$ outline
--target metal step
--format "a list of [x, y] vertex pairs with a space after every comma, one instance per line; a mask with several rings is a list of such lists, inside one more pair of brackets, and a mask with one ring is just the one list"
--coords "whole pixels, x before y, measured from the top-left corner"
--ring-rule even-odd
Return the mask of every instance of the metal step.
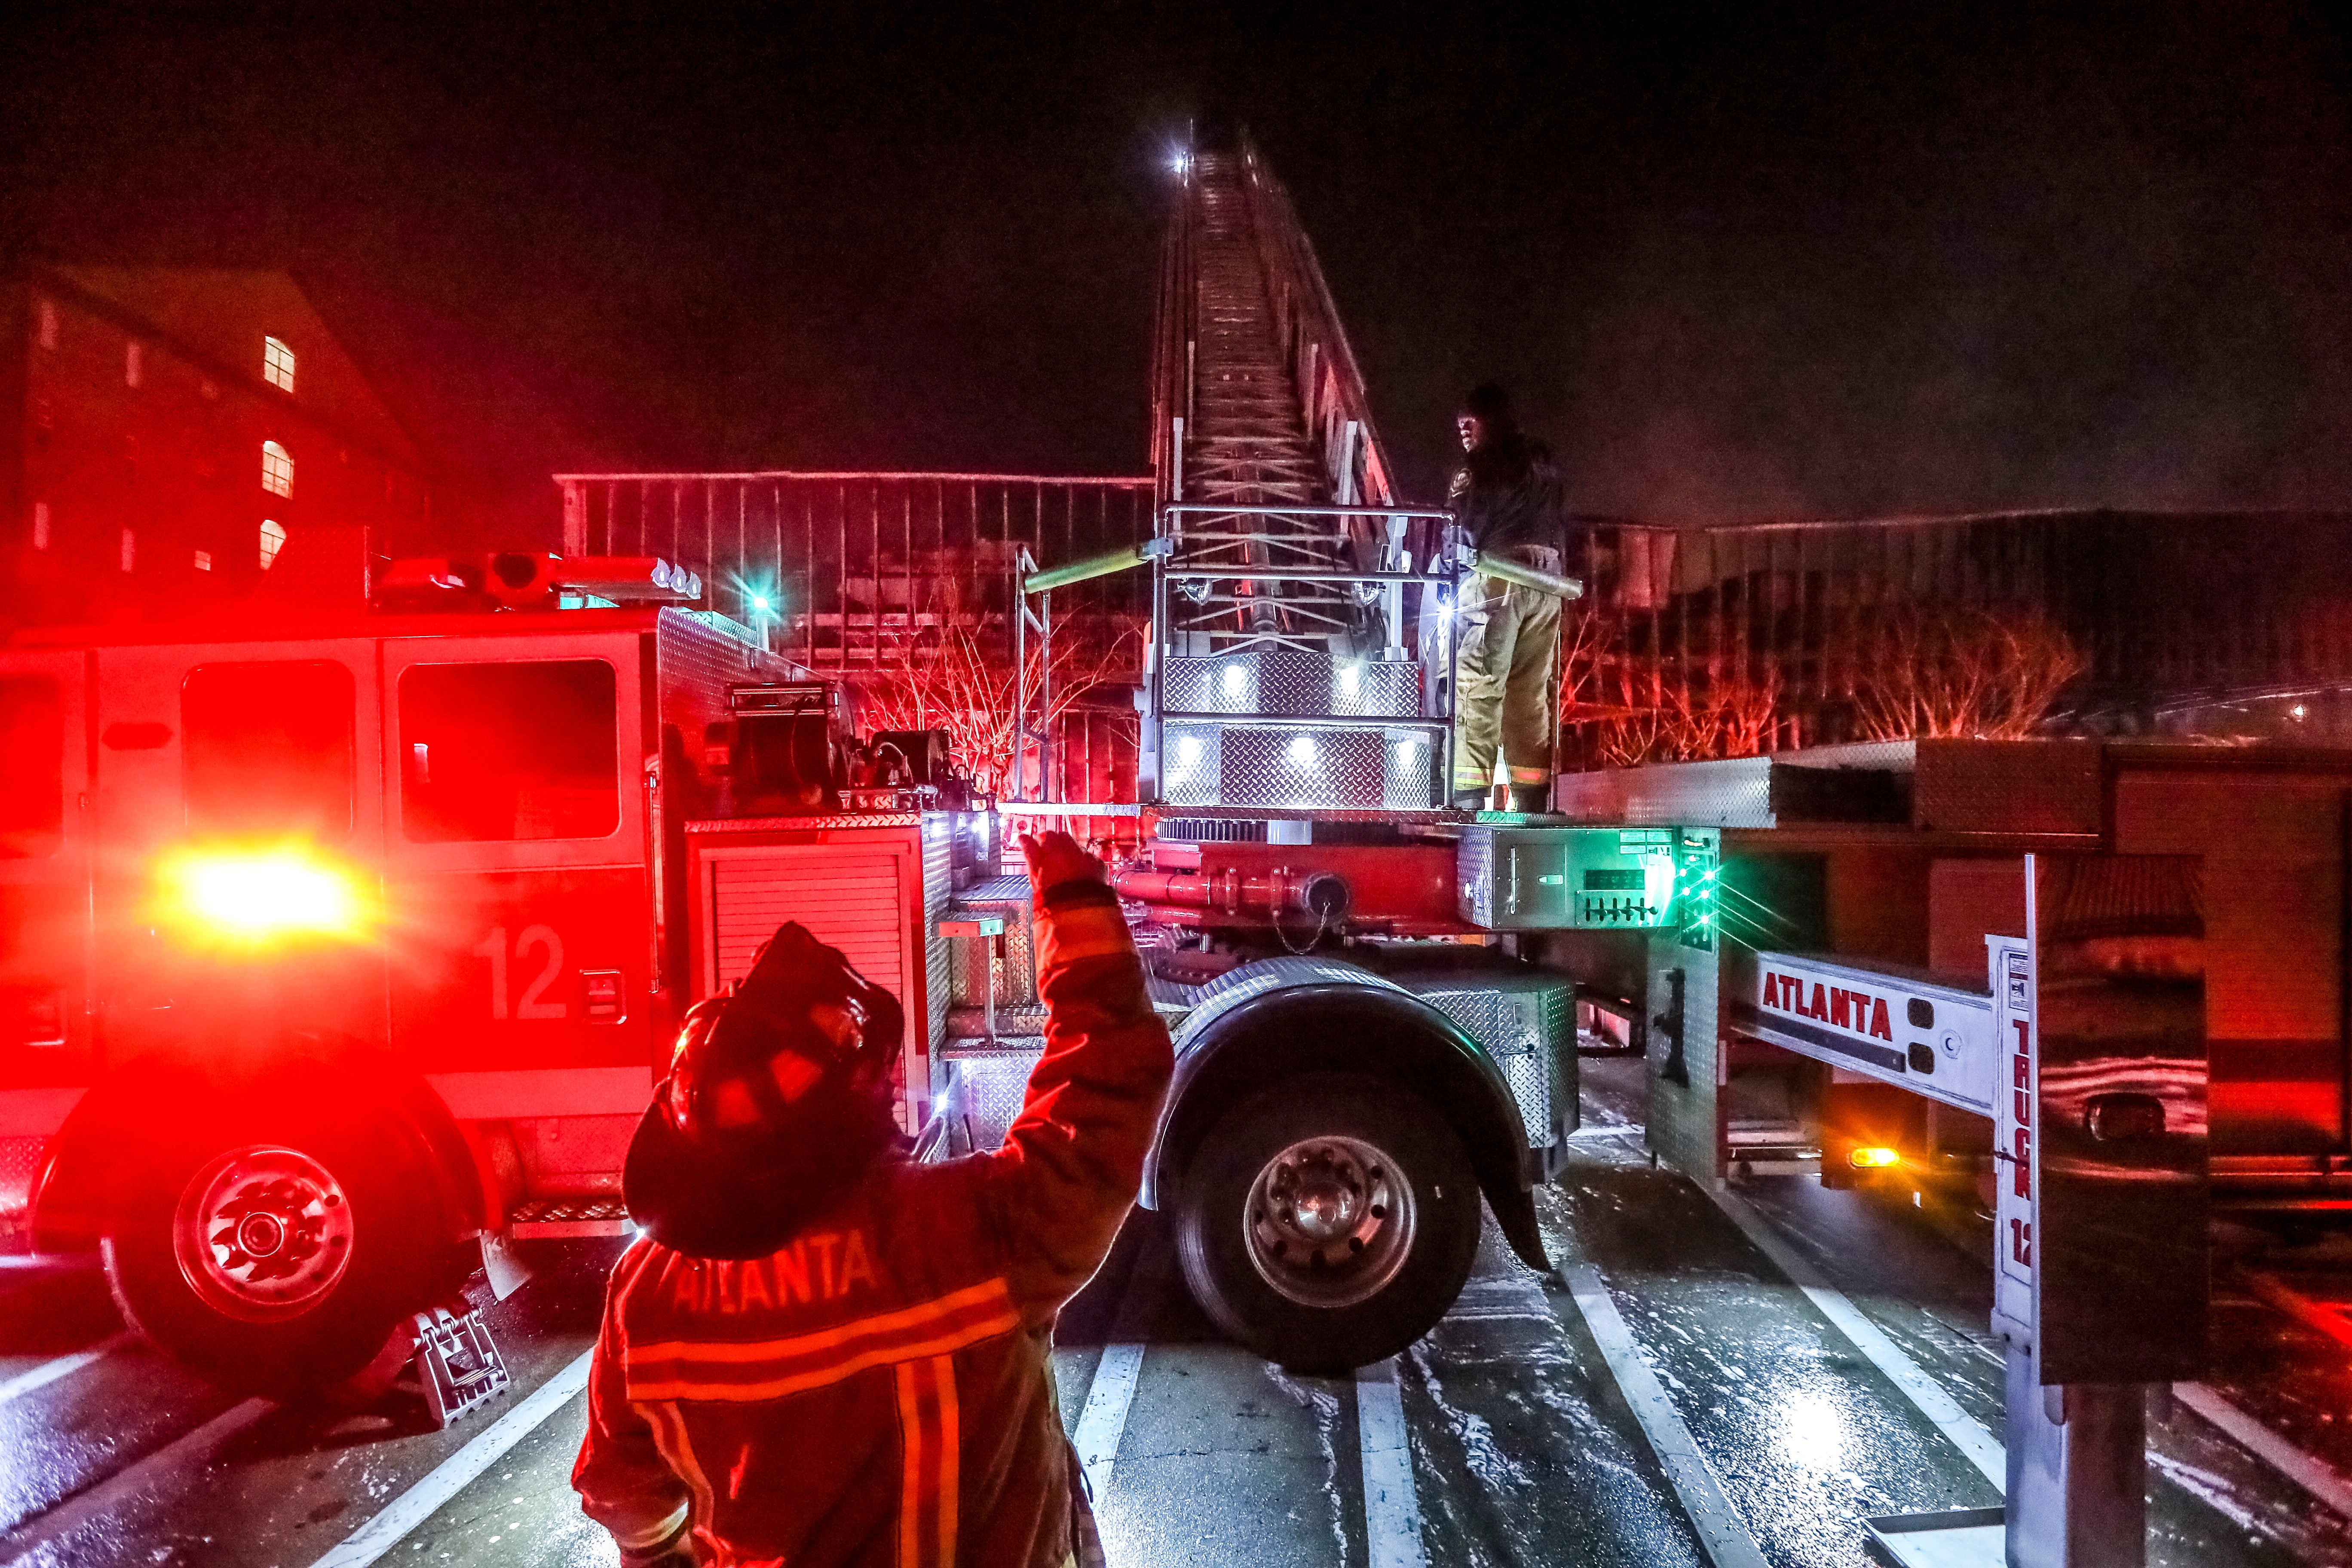
[[509, 1210], [507, 1234], [517, 1239], [553, 1239], [629, 1235], [633, 1229], [625, 1201], [616, 1196], [530, 1200], [516, 1205]]

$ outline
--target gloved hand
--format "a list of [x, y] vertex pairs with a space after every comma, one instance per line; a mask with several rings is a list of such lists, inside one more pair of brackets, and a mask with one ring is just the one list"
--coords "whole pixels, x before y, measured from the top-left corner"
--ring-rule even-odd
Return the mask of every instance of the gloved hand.
[[1103, 864], [1079, 846], [1068, 833], [1055, 831], [1040, 835], [1023, 835], [1018, 843], [1025, 859], [1034, 893], [1042, 903], [1048, 891], [1068, 883], [1083, 881], [1102, 882], [1107, 879]]

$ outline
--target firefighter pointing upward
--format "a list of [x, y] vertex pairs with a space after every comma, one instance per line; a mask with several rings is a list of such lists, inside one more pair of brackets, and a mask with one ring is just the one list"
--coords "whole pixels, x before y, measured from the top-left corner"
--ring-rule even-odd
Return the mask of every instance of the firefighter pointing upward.
[[1099, 866], [1062, 833], [1023, 841], [1038, 904], [1037, 987], [1048, 1011], [1045, 1051], [1030, 1077], [1025, 1104], [1000, 1150], [937, 1164], [915, 1164], [889, 1123], [890, 1076], [904, 1026], [897, 1002], [795, 924], [778, 931], [739, 989], [690, 1013], [673, 1066], [631, 1148], [624, 1184], [632, 1215], [647, 1233], [615, 1265], [590, 1379], [591, 1422], [572, 1479], [588, 1513], [611, 1530], [629, 1563], [783, 1562], [797, 1565], [1065, 1565], [1090, 1537], [1076, 1464], [1056, 1413], [1048, 1353], [1055, 1314], [1097, 1268], [1134, 1197], [1172, 1066], [1169, 1035], [1148, 1003], [1140, 964]]
[[[1498, 744], [1507, 771], [1512, 810], [1548, 810], [1552, 771], [1560, 602], [1549, 595], [1480, 575], [1464, 586], [1455, 693], [1453, 803], [1459, 809], [1478, 810], [1490, 789]], [[1476, 549], [1557, 574], [1562, 570], [1562, 486], [1548, 448], [1520, 432], [1506, 392], [1489, 383], [1466, 395], [1456, 423], [1465, 458], [1452, 481], [1448, 503]]]

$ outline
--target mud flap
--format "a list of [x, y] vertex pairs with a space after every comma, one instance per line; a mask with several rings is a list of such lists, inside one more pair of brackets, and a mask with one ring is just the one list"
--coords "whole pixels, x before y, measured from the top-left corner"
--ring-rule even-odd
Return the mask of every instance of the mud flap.
[[511, 1296], [534, 1276], [535, 1269], [511, 1237], [500, 1233], [485, 1233], [481, 1238], [481, 1250], [485, 1273], [496, 1300], [503, 1300]]
[[1488, 1205], [1516, 1256], [1529, 1268], [1542, 1274], [1552, 1274], [1555, 1267], [1546, 1253], [1530, 1192], [1515, 1187], [1507, 1191], [1486, 1190]]

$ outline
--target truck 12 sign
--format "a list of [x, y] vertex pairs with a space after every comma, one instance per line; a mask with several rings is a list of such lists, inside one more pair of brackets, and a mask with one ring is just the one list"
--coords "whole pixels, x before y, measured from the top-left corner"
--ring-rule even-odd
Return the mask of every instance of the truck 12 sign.
[[1984, 1116], [1992, 1114], [1993, 1000], [1982, 992], [1940, 984], [1901, 973], [1773, 952], [1759, 952], [1756, 955], [1756, 998], [1740, 1021], [1758, 1037], [1817, 1060], [1903, 1088]]

